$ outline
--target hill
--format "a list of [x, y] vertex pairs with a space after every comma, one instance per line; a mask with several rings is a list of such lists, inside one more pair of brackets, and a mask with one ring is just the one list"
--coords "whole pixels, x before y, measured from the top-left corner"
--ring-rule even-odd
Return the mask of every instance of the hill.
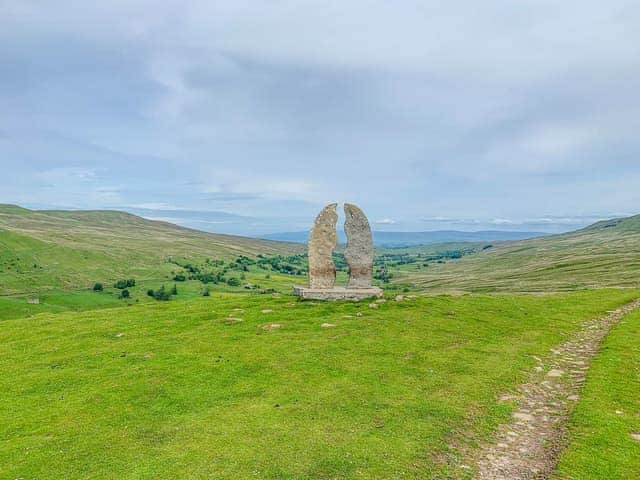
[[[432, 244], [437, 243], [466, 242], [488, 242], [518, 240], [544, 236], [548, 234], [537, 232], [514, 232], [493, 230], [469, 232], [452, 230], [440, 230], [441, 231], [405, 232], [372, 231], [374, 243], [377, 247], [392, 248]], [[300, 231], [296, 232], [284, 232], [264, 235], [260, 238], [281, 241], [306, 243], [308, 238], [308, 231]], [[343, 230], [338, 231], [339, 242], [346, 243], [346, 237]]]
[[606, 220], [574, 232], [520, 241], [497, 243], [488, 248], [462, 258], [438, 264], [431, 264], [426, 268], [407, 268], [396, 275], [396, 281], [411, 282], [420, 288], [433, 290], [490, 291], [530, 291], [534, 292], [572, 290], [586, 288], [617, 287], [636, 287], [640, 285], [640, 215], [631, 217]]
[[110, 280], [123, 277], [164, 278], [174, 266], [167, 262], [168, 258], [191, 260], [202, 260], [206, 258], [230, 260], [241, 255], [247, 256], [303, 253], [304, 246], [297, 244], [202, 232], [159, 221], [148, 220], [128, 213], [116, 211], [34, 211], [11, 205], [0, 205], [0, 294], [14, 293], [36, 288], [40, 289], [86, 287], [97, 279]]

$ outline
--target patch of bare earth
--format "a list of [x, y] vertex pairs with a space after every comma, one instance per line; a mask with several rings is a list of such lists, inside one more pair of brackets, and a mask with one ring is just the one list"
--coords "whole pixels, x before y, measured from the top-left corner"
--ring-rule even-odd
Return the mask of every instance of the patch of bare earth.
[[518, 394], [502, 395], [501, 401], [517, 401], [518, 407], [511, 423], [501, 426], [494, 444], [488, 445], [482, 450], [477, 464], [480, 480], [494, 480], [547, 479], [556, 467], [558, 455], [565, 444], [568, 417], [584, 383], [590, 360], [599, 350], [601, 343], [612, 327], [628, 313], [640, 307], [640, 300], [636, 300], [598, 319], [591, 320], [583, 324], [582, 328], [567, 341], [552, 351], [546, 365], [539, 359], [529, 382], [520, 386]]

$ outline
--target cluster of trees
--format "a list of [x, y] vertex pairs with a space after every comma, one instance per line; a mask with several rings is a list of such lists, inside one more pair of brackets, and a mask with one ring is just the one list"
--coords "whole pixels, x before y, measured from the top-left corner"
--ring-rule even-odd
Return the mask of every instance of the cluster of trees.
[[119, 280], [114, 284], [114, 288], [119, 289], [124, 289], [128, 288], [133, 287], [137, 284], [136, 283], [135, 279], [121, 279], [123, 280]]
[[[242, 255], [227, 263], [222, 260], [206, 259], [202, 264], [188, 263], [182, 263], [173, 259], [167, 260], [185, 270], [181, 272], [173, 272], [173, 281], [178, 282], [189, 280], [197, 280], [204, 284], [224, 284], [234, 287], [241, 286], [245, 278], [245, 273], [250, 271], [252, 266], [265, 270], [278, 272], [290, 275], [306, 275], [307, 271], [306, 255], [284, 256], [280, 255], [268, 256], [259, 254], [255, 259]], [[259, 286], [253, 285], [245, 284], [245, 288], [259, 289]]]
[[270, 256], [258, 255], [256, 263], [260, 268], [290, 275], [295, 275], [299, 276], [307, 274], [307, 255], [294, 255], [290, 256], [276, 255]]
[[166, 289], [163, 284], [159, 289], [154, 290], [152, 289], [147, 290], [147, 295], [159, 301], [167, 301], [171, 299], [171, 297], [178, 294], [177, 287], [175, 283], [171, 289]]
[[[242, 271], [248, 271], [248, 266], [249, 262], [256, 262], [246, 257], [240, 257], [226, 266], [223, 260], [216, 260], [206, 259], [203, 265], [196, 265], [192, 263], [188, 263], [182, 264], [174, 260], [169, 261], [185, 269], [185, 272], [181, 272], [174, 274], [173, 281], [180, 282], [188, 280], [197, 280], [205, 284], [227, 284], [231, 286], [239, 286], [241, 283], [240, 279], [233, 277], [227, 277], [228, 272], [233, 270]], [[219, 270], [212, 270], [216, 267], [223, 267]]]
[[373, 278], [381, 281], [385, 283], [389, 283], [394, 274], [390, 273], [385, 265], [382, 266], [375, 269], [373, 274]]

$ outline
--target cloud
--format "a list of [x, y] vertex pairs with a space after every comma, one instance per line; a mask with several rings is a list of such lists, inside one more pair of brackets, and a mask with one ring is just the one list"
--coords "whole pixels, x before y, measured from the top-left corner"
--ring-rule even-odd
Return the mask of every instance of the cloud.
[[248, 0], [210, 2], [201, 0], [155, 2], [140, 0], [89, 4], [68, 0], [49, 4], [32, 0], [7, 0], [0, 11], [0, 101], [4, 114], [0, 118], [0, 201], [85, 208], [144, 206], [157, 210], [220, 211], [264, 220], [277, 228], [302, 224], [327, 202], [348, 201], [360, 204], [371, 218], [394, 219], [393, 228], [539, 226], [543, 228], [570, 228], [574, 217], [638, 211], [640, 168], [636, 122], [640, 110], [638, 57], [640, 5], [632, 0], [561, 2], [527, 0], [513, 5], [500, 1], [417, 2], [388, 3], [365, 0], [328, 4], [319, 0], [264, 3]]
[[384, 225], [392, 225], [396, 223], [394, 220], [388, 218], [384, 218], [382, 219], [381, 219], [374, 221], [375, 224]]

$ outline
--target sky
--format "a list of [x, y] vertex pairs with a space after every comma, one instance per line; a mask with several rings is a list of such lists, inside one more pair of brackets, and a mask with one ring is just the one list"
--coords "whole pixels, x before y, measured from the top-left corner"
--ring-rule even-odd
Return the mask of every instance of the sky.
[[414, 231], [448, 229], [467, 230], [493, 229], [555, 232], [573, 229], [603, 218], [640, 213], [640, 3], [636, 0], [529, 0], [375, 1], [203, 0], [159, 1], [112, 0], [108, 2], [0, 0], [0, 201], [33, 208], [120, 209], [207, 230], [251, 235], [307, 229], [325, 203], [350, 202], [362, 207], [376, 230]]

